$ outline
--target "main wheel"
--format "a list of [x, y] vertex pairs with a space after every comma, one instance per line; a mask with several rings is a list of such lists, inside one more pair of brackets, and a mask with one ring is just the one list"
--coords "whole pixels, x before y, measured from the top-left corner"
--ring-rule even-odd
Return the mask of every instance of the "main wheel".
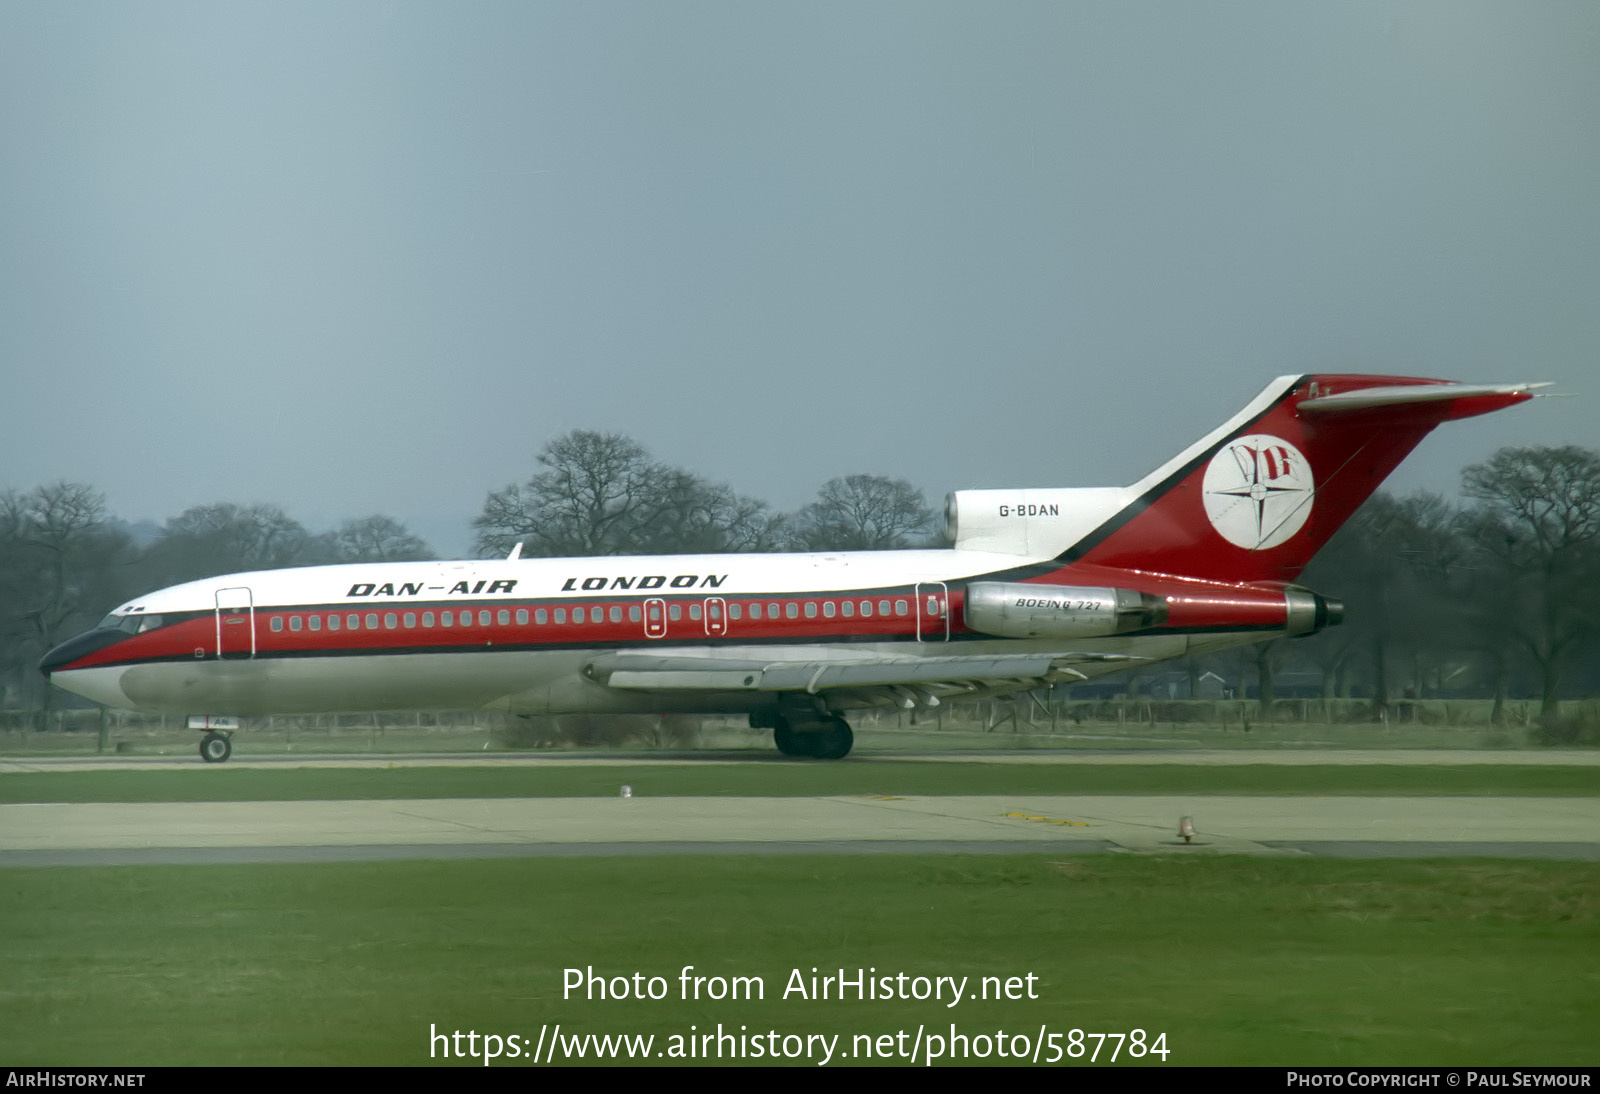
[[217, 763], [224, 762], [231, 756], [231, 742], [226, 735], [213, 731], [206, 734], [201, 740], [199, 747], [199, 751], [203, 760], [208, 763]]
[[835, 717], [830, 719], [824, 729], [815, 736], [816, 750], [811, 754], [821, 759], [840, 759], [847, 755], [853, 747], [853, 731], [844, 719]]
[[777, 748], [781, 754], [791, 757], [810, 757], [815, 754], [810, 747], [812, 735], [800, 733], [789, 726], [787, 722], [781, 719], [774, 730], [774, 740]]

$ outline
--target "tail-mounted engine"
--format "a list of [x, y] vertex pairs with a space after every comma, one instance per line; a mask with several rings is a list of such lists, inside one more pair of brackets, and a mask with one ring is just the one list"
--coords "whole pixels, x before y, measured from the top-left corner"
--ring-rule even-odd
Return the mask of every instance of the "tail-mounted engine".
[[1272, 589], [1244, 586], [1199, 590], [1189, 587], [1166, 596], [1126, 588], [1082, 587], [1016, 583], [976, 582], [967, 586], [964, 607], [964, 624], [974, 632], [1008, 638], [1059, 639], [1108, 636], [1166, 628], [1183, 631], [1250, 629], [1286, 631], [1291, 636], [1312, 635], [1343, 620], [1343, 603], [1300, 588]]
[[1167, 621], [1167, 605], [1164, 598], [1128, 589], [1077, 587], [1013, 583], [977, 582], [966, 587], [964, 621], [972, 631], [1010, 638], [1072, 638], [1110, 635], [1159, 627]]

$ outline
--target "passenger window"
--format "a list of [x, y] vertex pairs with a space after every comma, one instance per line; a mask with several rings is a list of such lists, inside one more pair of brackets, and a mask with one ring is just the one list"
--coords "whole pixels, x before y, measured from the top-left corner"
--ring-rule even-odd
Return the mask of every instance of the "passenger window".
[[378, 629], [378, 615], [375, 613], [368, 613], [365, 617], [365, 627], [369, 630], [374, 630]]
[[276, 616], [271, 617], [271, 630], [275, 632], [281, 632], [283, 629], [283, 621], [282, 617]]
[[398, 618], [396, 614], [391, 612], [384, 615], [384, 625], [386, 629], [395, 629], [398, 624]]
[[653, 601], [648, 606], [649, 621], [653, 624], [661, 622], [662, 607], [660, 601]]
[[454, 623], [454, 615], [452, 611], [443, 611], [440, 615], [440, 622], [443, 627], [453, 627]]
[[631, 622], [638, 622], [641, 618], [641, 612], [638, 605], [630, 605], [628, 609], [628, 617]]
[[873, 614], [872, 602], [863, 600], [860, 605], [860, 610], [862, 618], [871, 618]]
[[354, 631], [360, 629], [360, 617], [355, 614], [348, 614], [345, 621], [347, 629]]
[[416, 614], [413, 612], [406, 612], [404, 615], [404, 626], [408, 629], [414, 629], [416, 626]]
[[906, 600], [895, 600], [895, 613], [899, 616], [904, 616], [908, 614], [908, 606]]
[[300, 616], [296, 615], [290, 617], [289, 622], [291, 632], [299, 632], [302, 628], [302, 621]]
[[836, 613], [836, 608], [835, 603], [831, 601], [823, 602], [823, 615], [827, 618], [833, 618]]
[[491, 612], [488, 610], [480, 610], [478, 614], [478, 621], [480, 625], [485, 626], [490, 625], [491, 619]]
[[750, 606], [750, 618], [753, 620], [758, 620], [762, 618], [762, 609], [760, 603], [752, 603]]
[[308, 617], [308, 626], [311, 631], [320, 631], [322, 628], [322, 618], [319, 614]]
[[855, 611], [853, 602], [847, 600], [840, 604], [841, 611], [844, 618], [853, 618]]
[[558, 624], [563, 624], [567, 621], [566, 616], [567, 614], [565, 609], [555, 609], [554, 614], [554, 621]]
[[809, 601], [805, 603], [804, 609], [806, 618], [811, 619], [817, 616], [817, 603]]
[[516, 621], [518, 625], [526, 625], [529, 620], [528, 610], [519, 608], [516, 612]]
[[878, 613], [882, 616], [888, 616], [890, 613], [890, 602], [887, 600], [880, 600], [878, 603]]
[[425, 628], [432, 628], [435, 624], [435, 618], [434, 613], [430, 611], [422, 612], [422, 626]]
[[535, 623], [542, 626], [548, 622], [548, 613], [546, 609], [540, 608], [535, 611]]
[[336, 614], [331, 614], [328, 618], [328, 629], [331, 631], [340, 631], [341, 617]]
[[699, 603], [694, 603], [689, 606], [689, 615], [692, 620], [700, 620], [702, 615], [701, 606]]
[[767, 608], [768, 618], [775, 620], [779, 618], [779, 606], [775, 603], [768, 603]]
[[798, 618], [798, 606], [796, 602], [787, 602], [785, 605], [785, 616], [789, 619], [794, 619]]
[[581, 607], [577, 607], [572, 610], [572, 622], [580, 624], [586, 622], [586, 614], [585, 609]]
[[677, 621], [681, 619], [682, 615], [682, 608], [680, 604], [674, 603], [668, 606], [668, 615], [670, 621]]
[[740, 620], [742, 617], [742, 609], [740, 604], [736, 602], [729, 605], [729, 617], [734, 620]]
[[610, 621], [614, 623], [620, 623], [622, 619], [622, 610], [620, 606], [612, 606], [609, 611]]
[[509, 610], [502, 609], [497, 612], [497, 621], [502, 627], [510, 624], [510, 614]]

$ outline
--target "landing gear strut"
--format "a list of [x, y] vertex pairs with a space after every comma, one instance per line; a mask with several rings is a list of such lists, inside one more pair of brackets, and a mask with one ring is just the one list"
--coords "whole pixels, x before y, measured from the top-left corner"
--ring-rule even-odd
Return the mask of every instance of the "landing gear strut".
[[853, 731], [843, 718], [835, 716], [813, 723], [796, 726], [787, 717], [779, 716], [774, 731], [775, 745], [784, 756], [824, 759], [840, 759], [847, 755], [853, 747]]
[[231, 741], [228, 735], [214, 730], [205, 734], [201, 740], [199, 747], [199, 751], [203, 760], [208, 763], [218, 763], [225, 762], [231, 756]]

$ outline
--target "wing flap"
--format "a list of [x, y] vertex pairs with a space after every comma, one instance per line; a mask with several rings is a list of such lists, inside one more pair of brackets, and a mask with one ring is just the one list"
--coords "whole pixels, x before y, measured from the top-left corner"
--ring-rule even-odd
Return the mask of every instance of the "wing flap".
[[805, 691], [814, 694], [825, 689], [1006, 680], [1026, 681], [1043, 679], [1073, 663], [1143, 660], [1130, 655], [1075, 652], [1042, 652], [1025, 654], [914, 658], [863, 658], [763, 663], [722, 661], [715, 658], [658, 657], [622, 654], [598, 659], [588, 667], [587, 675], [609, 687], [636, 690]]

